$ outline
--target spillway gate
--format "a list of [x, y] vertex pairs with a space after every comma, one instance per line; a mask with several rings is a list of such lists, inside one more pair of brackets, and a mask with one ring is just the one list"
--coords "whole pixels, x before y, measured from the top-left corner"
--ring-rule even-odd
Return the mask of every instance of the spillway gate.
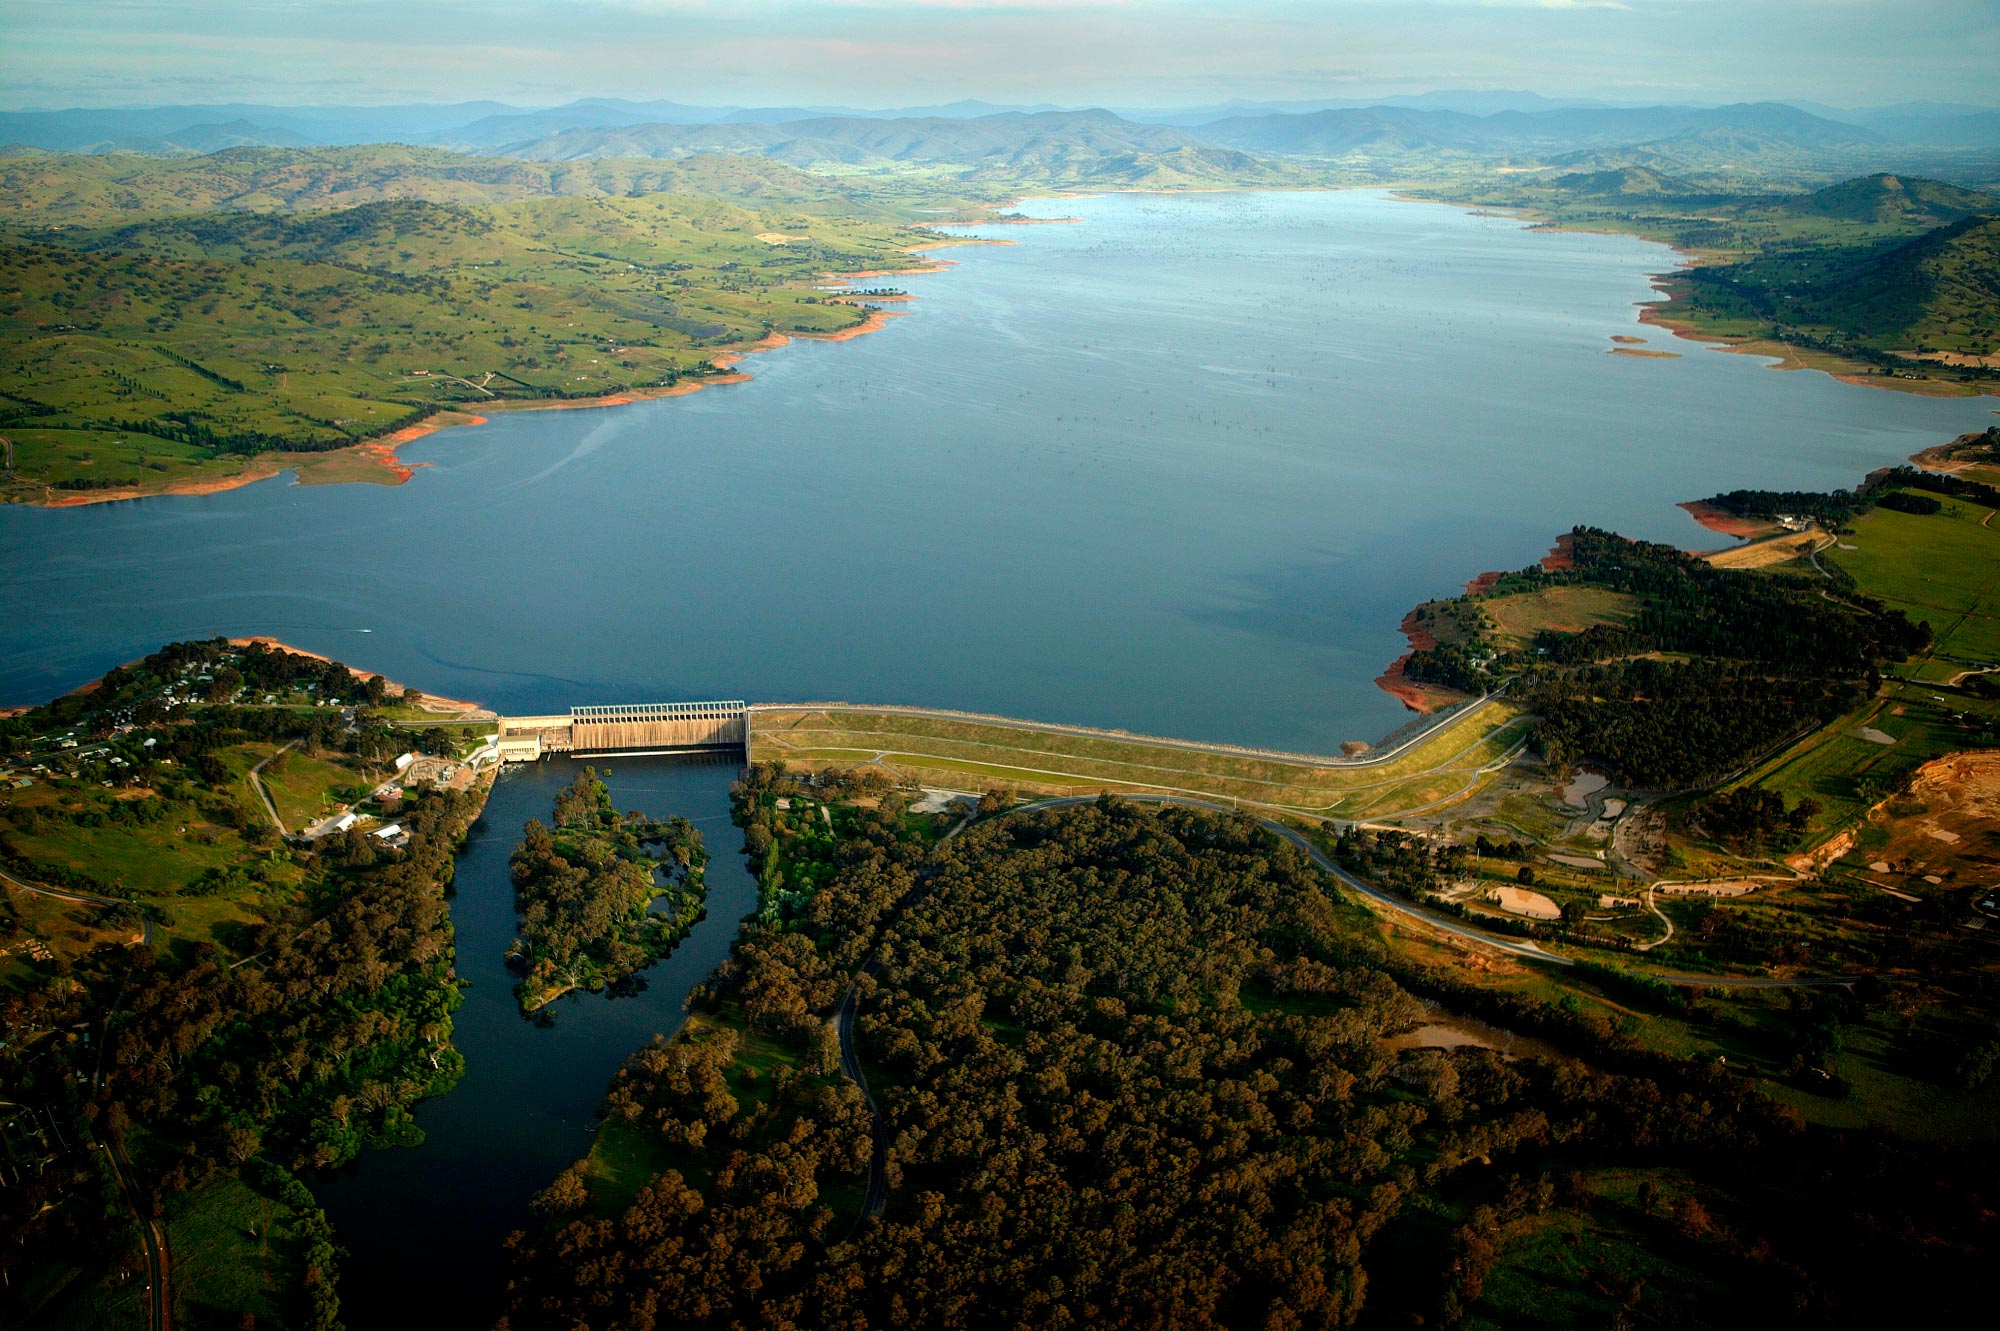
[[503, 717], [499, 723], [498, 746], [504, 762], [525, 762], [556, 754], [583, 757], [627, 756], [733, 750], [748, 752], [750, 710], [744, 701], [714, 701], [576, 706], [566, 715]]

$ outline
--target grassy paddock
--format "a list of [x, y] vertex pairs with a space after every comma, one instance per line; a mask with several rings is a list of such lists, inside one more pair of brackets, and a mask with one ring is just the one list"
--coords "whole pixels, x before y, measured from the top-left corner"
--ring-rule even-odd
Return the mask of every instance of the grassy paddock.
[[1965, 500], [1949, 499], [1940, 514], [1914, 515], [1878, 507], [1858, 519], [1842, 546], [1822, 555], [1852, 574], [1862, 591], [1931, 625], [1936, 640], [1930, 656], [1916, 667], [1915, 678], [1940, 682], [1975, 664], [2000, 661], [2000, 529], [1990, 525], [1994, 511]]
[[1534, 592], [1493, 597], [1480, 601], [1480, 607], [1494, 623], [1496, 637], [1509, 647], [1526, 647], [1539, 632], [1575, 633], [1594, 626], [1614, 626], [1628, 622], [1641, 606], [1638, 598], [1605, 589], [1586, 586], [1557, 585]]
[[1252, 754], [1198, 750], [1134, 737], [1045, 731], [998, 721], [886, 712], [762, 709], [752, 716], [752, 757], [810, 768], [877, 766], [946, 786], [1000, 786], [1036, 792], [1068, 794], [1111, 790], [1186, 793], [1324, 818], [1387, 818], [1462, 798], [1485, 784], [1492, 768], [1520, 746], [1529, 722], [1513, 705], [1495, 700], [1450, 721], [1415, 745], [1376, 765], [1321, 763]]
[[174, 1259], [175, 1320], [196, 1326], [232, 1326], [248, 1315], [258, 1327], [297, 1324], [289, 1292], [297, 1289], [302, 1273], [302, 1257], [292, 1209], [236, 1177], [224, 1175], [193, 1192], [172, 1198], [167, 1215], [168, 1245]]
[[[1764, 763], [1743, 782], [1778, 790], [1789, 800], [1812, 797], [1823, 806], [1812, 824], [1821, 836], [1853, 823], [1927, 761], [1964, 748], [2000, 717], [2000, 704], [1960, 691], [1940, 691], [1941, 685], [1982, 664], [2000, 661], [2000, 530], [1988, 525], [1994, 511], [1963, 500], [1949, 500], [1940, 514], [1912, 515], [1878, 507], [1856, 520], [1853, 531], [1820, 557], [1852, 574], [1860, 591], [1929, 624], [1935, 637], [1931, 651], [1899, 667], [1876, 699]], [[1884, 745], [1861, 733], [1865, 729], [1895, 741]]]

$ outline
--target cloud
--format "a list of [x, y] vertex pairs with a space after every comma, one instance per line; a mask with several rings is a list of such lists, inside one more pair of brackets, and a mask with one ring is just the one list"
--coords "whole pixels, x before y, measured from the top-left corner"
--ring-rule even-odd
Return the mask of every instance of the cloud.
[[1723, 101], [1801, 97], [1851, 106], [1917, 97], [1992, 102], [1991, 69], [2000, 68], [2000, 7], [1987, 0], [1788, 0], [870, 0], [0, 0], [0, 104], [118, 100], [432, 101], [487, 97], [549, 103], [587, 94], [720, 104], [893, 106], [965, 97], [1087, 105], [1189, 105], [1243, 96], [1289, 101], [1452, 88], [1530, 88], [1552, 95]]

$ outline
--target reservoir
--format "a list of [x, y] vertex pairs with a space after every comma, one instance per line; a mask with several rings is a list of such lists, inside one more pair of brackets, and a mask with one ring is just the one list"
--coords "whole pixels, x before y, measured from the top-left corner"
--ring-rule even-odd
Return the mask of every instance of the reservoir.
[[[1636, 322], [1669, 252], [1627, 237], [1560, 234], [1369, 192], [1116, 195], [1024, 205], [1078, 224], [987, 229], [1008, 245], [954, 249], [942, 273], [888, 279], [916, 296], [882, 332], [839, 344], [799, 343], [748, 360], [754, 381], [621, 408], [515, 414], [427, 437], [402, 453], [423, 466], [407, 485], [300, 487], [283, 477], [225, 493], [52, 510], [0, 506], [0, 703], [40, 702], [176, 638], [266, 633], [414, 686], [519, 713], [694, 698], [923, 704], [1310, 752], [1384, 735], [1408, 715], [1372, 681], [1403, 650], [1402, 615], [1484, 570], [1525, 566], [1579, 522], [1691, 547], [1722, 544], [1673, 505], [1735, 487], [1828, 489], [1995, 420], [1995, 398], [1929, 399], [1854, 386], [1685, 343]], [[424, 1147], [375, 1153], [319, 1189], [351, 1258], [342, 1287], [350, 1326], [489, 1324], [502, 1236], [528, 1221], [527, 1198], [587, 1149], [594, 1111], [617, 1064], [651, 1035], [675, 1028], [686, 991], [720, 961], [755, 894], [726, 813], [731, 768], [642, 759], [608, 765], [618, 807], [694, 818], [710, 847], [708, 916], [633, 998], [572, 995], [545, 1026], [519, 1017], [501, 957], [515, 926], [506, 862], [526, 817], [542, 817], [575, 768], [562, 761], [507, 773], [459, 862], [453, 912], [465, 999], [455, 1037], [469, 1068], [457, 1090], [418, 1109]], [[1612, 337], [1636, 335], [1676, 359], [1611, 356]]]
[[[1997, 398], [1927, 399], [1848, 384], [1679, 341], [1635, 320], [1670, 252], [1633, 238], [1531, 231], [1515, 220], [1351, 192], [1107, 196], [1026, 205], [1079, 224], [989, 228], [1009, 245], [952, 249], [943, 273], [886, 279], [916, 295], [882, 332], [841, 343], [799, 343], [746, 361], [754, 381], [630, 407], [499, 415], [487, 426], [438, 432], [403, 452], [424, 466], [407, 485], [300, 487], [281, 477], [230, 492], [50, 510], [0, 506], [0, 704], [39, 702], [175, 638], [261, 632], [433, 691], [521, 714], [586, 703], [718, 698], [913, 703], [1318, 753], [1392, 730], [1405, 713], [1371, 682], [1404, 648], [1396, 626], [1409, 608], [1487, 569], [1523, 567], [1578, 522], [1692, 546], [1721, 544], [1673, 505], [1734, 487], [1833, 488], [1996, 418]], [[1638, 334], [1679, 359], [1611, 356], [1611, 336]]]

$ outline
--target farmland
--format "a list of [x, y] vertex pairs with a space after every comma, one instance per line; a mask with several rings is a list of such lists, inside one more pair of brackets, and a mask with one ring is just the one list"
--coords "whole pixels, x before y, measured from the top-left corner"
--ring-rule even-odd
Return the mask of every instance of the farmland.
[[1863, 591], [1931, 625], [1935, 640], [1931, 651], [1910, 671], [1913, 678], [1925, 682], [1952, 682], [1965, 671], [2000, 664], [2000, 531], [1991, 527], [1994, 511], [1967, 500], [1953, 500], [1937, 515], [1919, 515], [1877, 508], [1856, 521], [1854, 532], [1823, 558], [1849, 572]]

